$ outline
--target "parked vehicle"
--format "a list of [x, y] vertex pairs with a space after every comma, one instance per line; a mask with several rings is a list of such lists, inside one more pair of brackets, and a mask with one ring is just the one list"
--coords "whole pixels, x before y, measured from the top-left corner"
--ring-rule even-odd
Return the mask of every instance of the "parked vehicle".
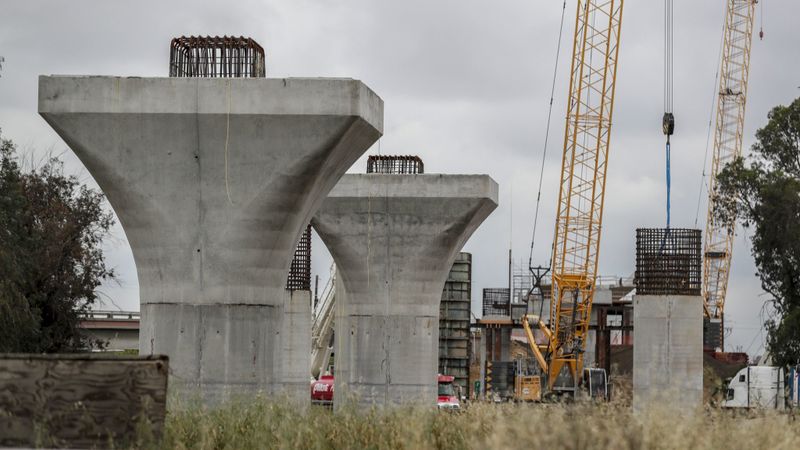
[[785, 408], [784, 373], [783, 368], [768, 366], [749, 366], [740, 370], [730, 382], [726, 394], [726, 398], [722, 406], [726, 408], [743, 408], [776, 409], [781, 410]]
[[[460, 409], [460, 404], [458, 395], [453, 376], [443, 375], [438, 375], [438, 390], [437, 405], [439, 409], [456, 410]], [[333, 404], [334, 389], [334, 375], [321, 375], [318, 379], [311, 382], [311, 398], [312, 404], [330, 406]]]
[[437, 406], [439, 409], [456, 410], [460, 409], [460, 404], [454, 383], [454, 377], [452, 376], [438, 374], [438, 389]]

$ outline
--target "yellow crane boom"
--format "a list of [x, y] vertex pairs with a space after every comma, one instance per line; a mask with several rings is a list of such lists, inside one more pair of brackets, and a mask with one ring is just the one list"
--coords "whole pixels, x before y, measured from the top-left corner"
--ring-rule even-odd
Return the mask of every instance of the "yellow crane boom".
[[756, 0], [727, 0], [726, 19], [724, 30], [721, 66], [712, 161], [709, 182], [709, 195], [704, 250], [703, 292], [704, 298], [704, 315], [711, 319], [721, 319], [723, 315], [731, 262], [734, 232], [733, 225], [715, 220], [713, 213], [718, 194], [717, 175], [724, 166], [741, 155], [751, 49]]
[[547, 364], [541, 367], [547, 374], [550, 389], [564, 366], [568, 368], [574, 382], [578, 383], [582, 368], [583, 356], [596, 278], [602, 223], [608, 151], [610, 141], [623, 6], [624, 0], [578, 0], [573, 46], [560, 187], [551, 265], [552, 271], [552, 290], [547, 351]]

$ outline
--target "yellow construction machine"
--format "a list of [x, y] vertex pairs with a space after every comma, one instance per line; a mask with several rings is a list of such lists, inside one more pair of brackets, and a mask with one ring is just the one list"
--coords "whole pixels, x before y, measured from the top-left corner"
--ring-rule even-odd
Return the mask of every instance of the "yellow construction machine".
[[[610, 141], [623, 6], [624, 0], [578, 0], [574, 35], [561, 174], [551, 263], [552, 277], [549, 322], [545, 323], [537, 316], [525, 314], [522, 323], [548, 392], [576, 392], [583, 376], [583, 359], [596, 281], [602, 222], [608, 156]], [[540, 346], [535, 341], [531, 325], [538, 326], [547, 343]]]

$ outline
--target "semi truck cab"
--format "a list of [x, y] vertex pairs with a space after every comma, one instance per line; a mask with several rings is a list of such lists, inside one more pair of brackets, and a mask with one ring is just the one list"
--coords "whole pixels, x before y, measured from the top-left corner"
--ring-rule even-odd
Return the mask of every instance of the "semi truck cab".
[[730, 382], [722, 406], [726, 408], [739, 408], [784, 409], [785, 405], [784, 386], [784, 373], [782, 368], [767, 366], [749, 366], [740, 370]]

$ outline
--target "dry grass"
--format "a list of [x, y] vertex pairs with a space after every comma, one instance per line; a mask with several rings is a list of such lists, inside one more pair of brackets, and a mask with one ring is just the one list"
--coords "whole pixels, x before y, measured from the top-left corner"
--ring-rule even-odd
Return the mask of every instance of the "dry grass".
[[[292, 407], [288, 403], [254, 400], [229, 404], [219, 409], [189, 408], [169, 415], [161, 448], [192, 449], [276, 449], [299, 448], [322, 449], [482, 449], [495, 448], [592, 449], [599, 448], [622, 449], [686, 449], [699, 448], [732, 450], [737, 449], [796, 449], [800, 447], [800, 424], [792, 414], [763, 413], [735, 414], [727, 411], [711, 410], [696, 412], [663, 410], [635, 416], [628, 407], [619, 405], [552, 405], [474, 404], [457, 414], [419, 408], [399, 408], [386, 411], [347, 411], [335, 414], [326, 409], [314, 408], [305, 411]], [[154, 447], [144, 438], [136, 447]]]

